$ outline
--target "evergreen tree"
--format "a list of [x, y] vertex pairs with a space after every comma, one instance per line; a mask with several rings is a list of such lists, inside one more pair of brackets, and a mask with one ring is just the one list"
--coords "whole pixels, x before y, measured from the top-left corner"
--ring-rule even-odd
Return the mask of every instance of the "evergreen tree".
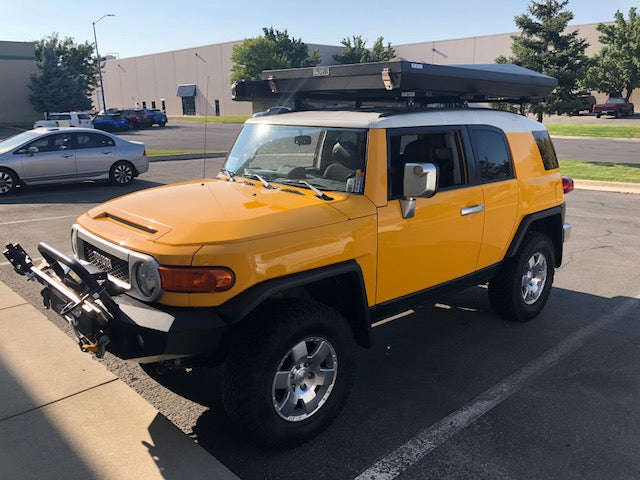
[[603, 46], [598, 54], [594, 56], [592, 65], [588, 70], [585, 83], [587, 87], [601, 92], [623, 96], [629, 101], [634, 89], [640, 87], [640, 18], [637, 14], [636, 8], [632, 7], [629, 12], [627, 21], [619, 10], [615, 12], [615, 21], [612, 25], [598, 24], [597, 29], [601, 34], [598, 39]]
[[531, 106], [531, 111], [537, 114], [540, 122], [544, 113], [564, 114], [574, 111], [578, 107], [575, 97], [576, 92], [579, 88], [579, 81], [584, 75], [589, 63], [584, 51], [589, 45], [586, 40], [578, 37], [578, 30], [564, 33], [568, 24], [573, 18], [573, 12], [564, 9], [570, 1], [566, 0], [545, 0], [539, 2], [532, 0], [527, 13], [515, 17], [516, 26], [521, 30], [521, 34], [512, 36], [512, 57], [497, 57], [496, 63], [512, 63], [554, 77], [558, 80], [558, 86], [546, 101]]
[[77, 45], [71, 37], [66, 37], [61, 40], [56, 32], [49, 36], [35, 42], [35, 53], [37, 62], [43, 62], [43, 53], [45, 49], [52, 51], [58, 65], [64, 66], [70, 75], [76, 77], [85, 96], [90, 98], [98, 84], [99, 72], [99, 64], [94, 54], [94, 45], [87, 42]]
[[349, 64], [373, 62], [384, 61], [390, 60], [395, 57], [395, 51], [389, 42], [385, 48], [383, 41], [383, 37], [378, 37], [371, 50], [366, 48], [366, 41], [359, 35], [349, 38], [345, 38], [340, 42], [345, 47], [340, 53], [333, 55], [333, 59], [339, 64]]
[[91, 102], [86, 95], [83, 89], [82, 81], [75, 72], [71, 72], [67, 66], [59, 64], [55, 51], [45, 47], [41, 52], [41, 60], [38, 64], [38, 72], [30, 76], [30, 83], [28, 87], [31, 91], [29, 98], [35, 110], [41, 112], [84, 110], [91, 108]]
[[241, 79], [254, 80], [261, 79], [261, 71], [269, 69], [278, 69], [314, 66], [321, 62], [318, 50], [314, 51], [313, 55], [309, 55], [308, 46], [299, 39], [290, 38], [287, 31], [279, 31], [271, 27], [263, 29], [263, 36], [245, 40], [240, 44], [233, 47], [231, 59], [234, 63], [232, 70], [231, 81], [234, 82]]

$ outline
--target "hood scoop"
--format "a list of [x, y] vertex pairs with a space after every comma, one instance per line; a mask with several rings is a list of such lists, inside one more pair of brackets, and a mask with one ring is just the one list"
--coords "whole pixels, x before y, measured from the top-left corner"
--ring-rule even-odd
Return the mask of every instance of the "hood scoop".
[[158, 231], [152, 227], [139, 224], [133, 222], [117, 216], [107, 212], [105, 213], [105, 217], [111, 220], [142, 231], [149, 234], [156, 234]]

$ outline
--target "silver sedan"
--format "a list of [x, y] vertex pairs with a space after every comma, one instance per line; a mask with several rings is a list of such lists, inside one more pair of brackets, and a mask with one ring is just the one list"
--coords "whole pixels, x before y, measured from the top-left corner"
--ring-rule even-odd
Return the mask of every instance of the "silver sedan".
[[149, 166], [144, 143], [128, 141], [111, 134], [84, 128], [38, 128], [21, 133], [0, 142], [0, 195], [12, 193], [20, 183], [28, 185], [75, 182], [87, 180], [110, 180], [113, 184], [124, 185], [129, 183], [137, 176], [147, 171]]

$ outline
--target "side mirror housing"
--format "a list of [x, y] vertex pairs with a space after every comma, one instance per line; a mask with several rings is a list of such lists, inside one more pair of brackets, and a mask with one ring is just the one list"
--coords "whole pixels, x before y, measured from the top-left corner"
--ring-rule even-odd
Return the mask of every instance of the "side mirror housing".
[[436, 165], [429, 163], [408, 163], [404, 165], [403, 180], [403, 195], [410, 198], [419, 197], [424, 197], [431, 198], [436, 192], [438, 169]]
[[32, 146], [28, 148], [27, 151], [28, 156], [32, 156], [39, 151], [37, 147], [33, 146]]

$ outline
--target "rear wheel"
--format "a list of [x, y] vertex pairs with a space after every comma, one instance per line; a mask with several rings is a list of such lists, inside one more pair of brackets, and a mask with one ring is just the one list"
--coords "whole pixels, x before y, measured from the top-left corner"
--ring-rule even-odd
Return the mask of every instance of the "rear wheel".
[[555, 261], [554, 247], [549, 237], [541, 233], [532, 233], [524, 241], [515, 257], [507, 261], [489, 285], [489, 298], [492, 308], [499, 314], [507, 319], [517, 321], [527, 321], [538, 315], [544, 307], [548, 299], [553, 282]]
[[303, 300], [289, 300], [270, 303], [260, 307], [261, 313], [255, 316], [234, 342], [225, 366], [223, 393], [223, 401], [230, 418], [259, 443], [279, 447], [293, 446], [303, 442], [322, 431], [340, 411], [348, 395], [355, 373], [356, 346], [353, 334], [347, 322], [338, 312], [318, 302]]
[[110, 174], [110, 181], [115, 184], [120, 185], [127, 185], [132, 181], [135, 176], [135, 169], [131, 163], [127, 161], [118, 161], [111, 167]]
[[6, 168], [0, 168], [0, 195], [10, 194], [14, 192], [17, 186], [19, 181], [17, 175], [13, 171]]
[[133, 130], [135, 128], [135, 124], [133, 122], [129, 121], [127, 125], [128, 129], [129, 130]]

